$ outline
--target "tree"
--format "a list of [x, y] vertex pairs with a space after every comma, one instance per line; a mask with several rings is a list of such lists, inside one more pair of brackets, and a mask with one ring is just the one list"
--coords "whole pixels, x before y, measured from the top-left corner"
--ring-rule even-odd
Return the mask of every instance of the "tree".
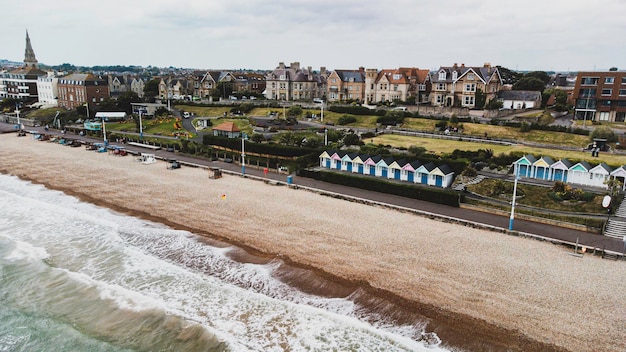
[[540, 79], [536, 77], [524, 77], [514, 84], [512, 88], [514, 90], [520, 90], [539, 91], [543, 91], [545, 87], [545, 83]]
[[152, 79], [145, 84], [144, 89], [144, 95], [148, 101], [154, 101], [155, 97], [159, 96], [159, 87], [160, 79]]
[[482, 109], [485, 107], [486, 99], [486, 94], [481, 90], [483, 89], [477, 88], [475, 94], [475, 107], [478, 109]]
[[487, 103], [486, 108], [488, 110], [495, 110], [499, 109], [503, 107], [503, 102], [496, 99], [492, 99]]
[[608, 144], [609, 143], [614, 143], [618, 141], [619, 139], [618, 135], [613, 131], [613, 129], [607, 126], [602, 126], [596, 128], [591, 132], [590, 137], [591, 140], [599, 138], [602, 139], [606, 139]]
[[294, 105], [290, 107], [287, 112], [287, 115], [290, 116], [296, 117], [296, 118], [301, 116], [303, 111], [301, 106], [298, 105]]
[[362, 143], [361, 142], [360, 139], [358, 135], [354, 133], [351, 133], [344, 136], [343, 141], [346, 146], [354, 145], [358, 145]]
[[127, 113], [128, 114], [132, 114], [132, 103], [137, 103], [141, 101], [141, 100], [137, 94], [133, 91], [127, 91], [120, 95], [117, 100], [117, 108], [119, 111], [123, 111]]
[[548, 84], [550, 81], [550, 77], [546, 72], [542, 71], [532, 71], [534, 72], [530, 72], [524, 75], [524, 78], [530, 77], [534, 77], [539, 79], [545, 83], [543, 84]]

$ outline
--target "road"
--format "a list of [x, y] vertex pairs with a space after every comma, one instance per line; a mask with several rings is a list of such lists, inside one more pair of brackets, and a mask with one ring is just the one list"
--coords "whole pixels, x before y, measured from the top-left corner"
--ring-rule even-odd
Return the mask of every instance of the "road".
[[[358, 188], [338, 185], [298, 176], [291, 174], [291, 181], [293, 185], [311, 188], [322, 191], [335, 193], [348, 196], [385, 204], [394, 207], [399, 207], [419, 212], [425, 212], [428, 217], [442, 217], [454, 220], [459, 219], [463, 222], [469, 222], [493, 226], [505, 233], [509, 223], [509, 217], [467, 209], [453, 207], [387, 194], [369, 191]], [[624, 242], [617, 239], [581, 231], [519, 219], [514, 219], [514, 231], [524, 234], [529, 234], [571, 243], [577, 243], [591, 248], [604, 249], [617, 253], [624, 253]], [[194, 164], [209, 167], [217, 167], [235, 174], [241, 174], [241, 165], [201, 159], [162, 150], [153, 151], [133, 146], [125, 146], [127, 150], [133, 153], [150, 152], [163, 159], [176, 159], [185, 164]], [[246, 165], [246, 175], [286, 183], [288, 175], [278, 173], [275, 169], [265, 174], [262, 168], [256, 168], [251, 165]], [[83, 136], [71, 135], [66, 137], [92, 142], [101, 142], [101, 140]], [[13, 129], [12, 125], [0, 123], [0, 129]], [[26, 130], [34, 130], [42, 133], [46, 132], [40, 127], [33, 127]], [[48, 134], [60, 134], [60, 132], [51, 130]]]

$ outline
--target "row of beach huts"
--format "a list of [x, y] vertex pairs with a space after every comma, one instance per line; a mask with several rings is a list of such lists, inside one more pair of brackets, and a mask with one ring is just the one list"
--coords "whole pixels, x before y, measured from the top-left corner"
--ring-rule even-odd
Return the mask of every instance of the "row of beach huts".
[[417, 160], [409, 161], [403, 159], [399, 160], [391, 157], [384, 158], [380, 156], [373, 156], [353, 152], [331, 150], [322, 152], [319, 157], [319, 166], [323, 168], [341, 170], [360, 174], [421, 184], [444, 188], [448, 188], [454, 180], [454, 173], [450, 167], [445, 164], [437, 165], [432, 162], [427, 162], [423, 163]]
[[[398, 160], [392, 157], [374, 156], [352, 152], [333, 150], [328, 150], [319, 155], [319, 166], [323, 168], [339, 170], [360, 174], [446, 188], [450, 187], [454, 181], [455, 175], [451, 168], [445, 164], [437, 165], [432, 162], [409, 161], [402, 159]], [[565, 158], [555, 161], [548, 156], [537, 157], [528, 154], [513, 162], [514, 172], [518, 177], [522, 177], [546, 181], [560, 181], [572, 184], [601, 188], [607, 188], [606, 181], [610, 179], [616, 179], [622, 183], [622, 190], [626, 190], [626, 165], [614, 168], [604, 163], [593, 165], [585, 161], [574, 163]]]
[[603, 188], [607, 188], [606, 181], [610, 179], [616, 179], [622, 183], [622, 190], [626, 189], [624, 185], [626, 177], [626, 165], [614, 168], [605, 163], [601, 163], [595, 166], [585, 161], [574, 163], [566, 159], [562, 159], [555, 161], [549, 157], [545, 156], [537, 158], [532, 155], [525, 155], [513, 163], [515, 174], [521, 177], [549, 181], [561, 181], [566, 183]]

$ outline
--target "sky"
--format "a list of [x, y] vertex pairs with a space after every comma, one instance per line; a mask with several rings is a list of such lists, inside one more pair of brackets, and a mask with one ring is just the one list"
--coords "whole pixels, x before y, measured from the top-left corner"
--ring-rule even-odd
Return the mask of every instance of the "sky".
[[2, 48], [0, 58], [20, 62], [24, 61], [25, 35], [27, 29], [38, 61], [47, 65], [73, 64], [79, 66], [124, 65], [210, 69], [273, 69], [280, 63], [299, 62], [302, 67], [337, 69], [416, 67], [435, 70], [439, 67], [463, 63], [468, 66], [480, 66], [489, 63], [515, 70], [570, 71], [626, 69], [626, 0], [529, 0], [521, 1], [499, 0], [243, 0], [61, 0], [29, 0], [6, 3], [0, 12]]

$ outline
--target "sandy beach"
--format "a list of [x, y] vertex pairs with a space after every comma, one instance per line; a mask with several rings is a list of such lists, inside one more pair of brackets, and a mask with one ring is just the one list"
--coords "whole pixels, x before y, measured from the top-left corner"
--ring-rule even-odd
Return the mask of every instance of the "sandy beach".
[[16, 138], [15, 134], [0, 135], [0, 172], [17, 176], [76, 196], [86, 201], [242, 246], [270, 256], [279, 256], [293, 263], [316, 270], [333, 278], [359, 285], [454, 328], [461, 328], [468, 334], [489, 336], [516, 351], [550, 350], [565, 351], [626, 351], [626, 262], [605, 260], [589, 255], [580, 258], [569, 255], [570, 249], [543, 242], [446, 223], [410, 214], [327, 197], [310, 192], [227, 175], [219, 179], [209, 179], [207, 170], [186, 167], [168, 171], [164, 162], [144, 166], [131, 156], [121, 157], [34, 140], [30, 137]]

